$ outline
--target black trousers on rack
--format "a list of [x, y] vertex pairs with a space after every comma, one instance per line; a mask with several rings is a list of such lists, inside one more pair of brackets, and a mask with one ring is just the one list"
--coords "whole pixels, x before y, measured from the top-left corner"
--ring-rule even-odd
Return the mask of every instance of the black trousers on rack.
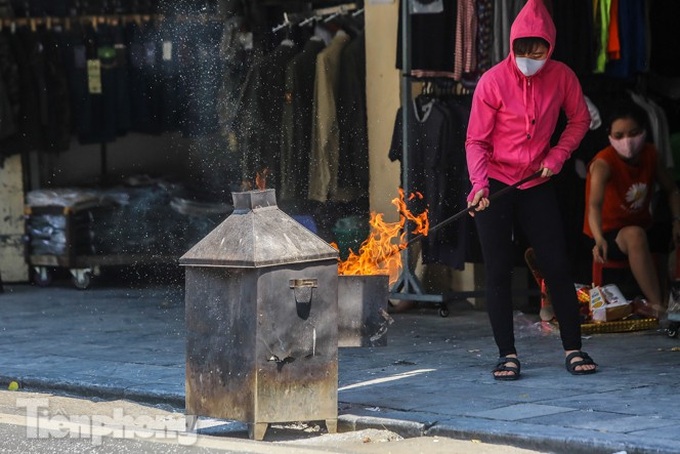
[[[511, 281], [515, 257], [513, 239], [514, 225], [519, 225], [535, 252], [537, 261], [551, 294], [552, 305], [560, 327], [560, 334], [564, 350], [581, 350], [581, 331], [578, 302], [569, 266], [562, 221], [553, 184], [549, 181], [529, 189], [513, 191], [493, 201], [488, 208], [474, 214], [481, 245], [485, 269], [487, 308], [495, 340], [499, 350], [499, 356], [516, 353], [514, 332]], [[493, 194], [507, 185], [490, 179], [490, 193]]]

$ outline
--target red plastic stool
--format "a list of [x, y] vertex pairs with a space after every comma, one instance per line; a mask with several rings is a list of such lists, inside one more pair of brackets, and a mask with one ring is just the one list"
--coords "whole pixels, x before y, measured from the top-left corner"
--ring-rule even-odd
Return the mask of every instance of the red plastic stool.
[[627, 259], [625, 260], [608, 260], [604, 263], [593, 260], [592, 267], [592, 286], [601, 286], [603, 282], [602, 283], [602, 279], [603, 269], [624, 269], [629, 268], [629, 263]]

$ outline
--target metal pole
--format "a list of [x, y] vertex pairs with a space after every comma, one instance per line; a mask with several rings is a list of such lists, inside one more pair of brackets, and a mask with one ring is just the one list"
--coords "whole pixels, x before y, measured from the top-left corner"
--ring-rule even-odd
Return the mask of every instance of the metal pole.
[[[410, 151], [409, 126], [413, 111], [412, 90], [410, 77], [412, 66], [411, 53], [412, 49], [411, 40], [410, 0], [401, 0], [401, 45], [402, 55], [401, 93], [402, 145], [402, 189], [407, 197], [411, 191], [409, 175], [410, 159]], [[419, 281], [410, 269], [410, 253], [407, 247], [402, 252], [402, 271], [398, 280], [391, 289], [391, 297], [397, 299], [406, 299], [420, 301], [443, 302], [443, 295], [425, 295]], [[412, 236], [409, 223], [405, 222], [405, 239], [408, 241]], [[446, 309], [443, 305], [442, 310]]]
[[[409, 8], [410, 0], [401, 0], [401, 45], [402, 56], [401, 93], [401, 103], [402, 109], [401, 113], [402, 123], [402, 187], [406, 198], [410, 193], [409, 169], [410, 163], [410, 155], [409, 124], [413, 107], [412, 104], [412, 89], [409, 77], [411, 73], [411, 24]], [[409, 266], [410, 258], [410, 254], [408, 249], [404, 249], [402, 253], [402, 259], [403, 291], [409, 294], [410, 270]], [[404, 226], [406, 235], [405, 237], [408, 242], [411, 236], [409, 221], [407, 221]]]

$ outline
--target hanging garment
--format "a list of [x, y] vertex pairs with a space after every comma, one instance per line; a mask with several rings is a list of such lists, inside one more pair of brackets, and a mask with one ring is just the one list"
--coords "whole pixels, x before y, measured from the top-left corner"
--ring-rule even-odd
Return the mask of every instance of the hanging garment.
[[72, 116], [67, 74], [63, 54], [60, 45], [61, 40], [60, 31], [41, 29], [38, 34], [44, 58], [47, 105], [47, 121], [44, 126], [45, 134], [45, 150], [58, 152], [67, 150], [70, 146], [72, 129]]
[[[470, 183], [467, 171], [465, 152], [465, 144], [467, 128], [471, 106], [471, 96], [451, 96], [443, 98], [442, 102], [450, 114], [450, 148], [445, 162], [440, 209], [434, 222], [439, 223], [459, 212], [467, 206], [467, 195], [470, 189]], [[464, 270], [465, 261], [469, 261], [470, 241], [471, 235], [476, 233], [475, 226], [470, 217], [466, 216], [455, 223], [444, 228], [431, 237], [431, 249], [432, 262], [441, 263], [458, 270]], [[474, 243], [478, 247], [478, 240]]]
[[628, 93], [634, 102], [643, 108], [648, 114], [651, 137], [652, 137], [658, 153], [660, 161], [668, 168], [674, 168], [672, 150], [670, 144], [670, 134], [668, 124], [664, 110], [650, 98], [634, 92], [630, 91]]
[[12, 3], [12, 8], [16, 17], [38, 17], [53, 16], [66, 17], [74, 6], [74, 0], [12, 0], [7, 3]]
[[478, 22], [476, 42], [477, 58], [477, 73], [483, 73], [492, 66], [491, 59], [492, 46], [494, 37], [493, 20], [494, 4], [493, 0], [479, 0], [477, 3], [477, 16]]
[[453, 78], [456, 80], [461, 80], [462, 75], [471, 73], [477, 66], [476, 43], [475, 38], [477, 35], [477, 12], [474, 0], [458, 0], [458, 5], [456, 27], [456, 40], [454, 62], [454, 69]]
[[255, 62], [248, 73], [240, 96], [234, 128], [236, 132], [242, 159], [242, 176], [245, 181], [254, 182], [257, 173], [265, 168], [269, 169], [266, 188], [278, 188], [281, 146], [282, 109], [284, 103], [285, 81], [285, 71], [288, 63], [297, 53], [296, 48], [287, 43], [282, 43], [261, 59]]
[[[163, 105], [162, 101], [163, 81], [159, 76], [160, 52], [159, 45], [153, 24], [149, 22], [136, 23], [132, 22], [126, 25], [126, 33], [127, 47], [129, 51], [129, 65], [128, 69], [129, 77], [131, 127], [131, 131], [149, 134], [160, 134], [163, 130]], [[187, 87], [178, 87], [177, 89], [184, 89]]]
[[77, 104], [74, 108], [78, 140], [82, 144], [106, 143], [114, 141], [117, 137], [116, 114], [116, 83], [115, 64], [116, 58], [110, 26], [101, 23], [95, 30], [90, 24], [82, 28], [81, 43], [74, 46], [75, 86], [75, 92], [74, 98]]
[[610, 15], [610, 20], [608, 32], [606, 51], [606, 57], [608, 62], [620, 59], [621, 57], [620, 33], [619, 28], [620, 15], [619, 14], [619, 0], [611, 0]]
[[72, 114], [72, 133], [78, 135], [80, 131], [87, 131], [91, 129], [92, 125], [92, 119], [88, 105], [88, 93], [87, 62], [84, 38], [84, 33], [83, 26], [79, 23], [73, 24], [70, 30], [65, 30], [60, 34], [56, 35], [59, 41], [59, 44], [63, 52], [62, 55], [65, 66], [70, 98], [70, 103]]
[[611, 19], [611, 4], [612, 0], [598, 0], [599, 9], [595, 10], [595, 28], [600, 34], [596, 36], [597, 42], [597, 47], [596, 64], [594, 72], [599, 73], [604, 72], [607, 60], [607, 54], [609, 34], [609, 30]]
[[337, 115], [337, 100], [339, 84], [341, 55], [343, 49], [351, 38], [344, 31], [340, 30], [336, 34], [330, 44], [317, 55], [314, 95], [311, 154], [309, 176], [309, 190], [308, 199], [320, 202], [324, 202], [337, 196], [338, 182], [339, 151], [339, 135]]
[[633, 78], [638, 74], [648, 71], [649, 56], [647, 50], [646, 34], [649, 27], [646, 21], [646, 8], [644, 0], [618, 0], [618, 14], [619, 48], [618, 59], [610, 58], [606, 65], [605, 72], [608, 76], [623, 78]]
[[0, 32], [0, 86], [0, 127], [0, 148], [4, 155], [13, 153], [11, 147], [3, 146], [3, 140], [12, 136], [17, 132], [21, 102], [19, 72], [17, 64], [13, 54], [9, 38], [4, 33]]
[[678, 19], [680, 16], [680, 2], [676, 0], [654, 0], [649, 3], [649, 21], [654, 26], [649, 28], [651, 45], [650, 66], [652, 71], [660, 75], [670, 77], [680, 77], [680, 72], [678, 65], [678, 61], [680, 61], [680, 46], [677, 45], [677, 35]]
[[1, 141], [15, 134], [16, 130], [14, 115], [7, 93], [3, 79], [0, 76], [0, 141]]
[[[411, 29], [411, 41], [410, 70], [437, 71], [453, 73], [455, 62], [456, 26], [457, 0], [446, 0], [443, 12], [435, 14], [409, 14]], [[404, 65], [402, 53], [402, 26], [403, 18], [401, 13], [402, 9], [400, 0], [399, 15], [399, 21], [397, 39], [396, 68], [404, 69]]]
[[14, 17], [14, 15], [12, 7], [10, 0], [0, 0], [0, 18], [10, 18]]
[[115, 78], [116, 104], [116, 132], [118, 136], [124, 136], [132, 129], [131, 114], [131, 97], [129, 75], [129, 51], [124, 24], [120, 24], [111, 26], [112, 42], [115, 54], [115, 62], [112, 67], [113, 77]]
[[[466, 202], [465, 198], [469, 185], [465, 168], [464, 138], [467, 112], [469, 112], [469, 105], [465, 108], [459, 104], [453, 111], [442, 101], [424, 96], [420, 96], [415, 100], [409, 113], [408, 126], [409, 145], [408, 150], [408, 198], [410, 194], [421, 194], [422, 198], [416, 197], [407, 201], [408, 210], [417, 215], [427, 209], [429, 225], [434, 226], [457, 212]], [[467, 219], [462, 220], [430, 234], [422, 240], [422, 263], [441, 263], [457, 269], [464, 269]], [[403, 178], [403, 128], [402, 108], [399, 108], [395, 122], [391, 144], [388, 156], [391, 161], [399, 160], [401, 164], [401, 174]]]
[[314, 83], [316, 72], [316, 62], [317, 56], [325, 47], [324, 41], [319, 38], [312, 38], [307, 41], [302, 51], [290, 60], [286, 68], [284, 101], [282, 113], [282, 121], [280, 199], [285, 200], [297, 199], [302, 200], [307, 198], [309, 186], [309, 162], [311, 154], [311, 141], [314, 92]]
[[526, 0], [494, 0], [494, 12], [493, 25], [494, 29], [492, 59], [492, 66], [501, 61], [510, 53], [510, 29], [513, 22], [519, 12], [526, 2]]
[[573, 0], [568, 2], [554, 2], [554, 12], [553, 16], [557, 32], [556, 37], [555, 50], [551, 58], [564, 62], [578, 75], [590, 75], [595, 67], [595, 40], [593, 22], [593, 0]]
[[17, 134], [10, 140], [11, 144], [9, 146], [17, 152], [28, 150], [43, 149], [45, 142], [43, 126], [47, 118], [47, 109], [45, 92], [46, 88], [43, 68], [44, 64], [38, 41], [34, 33], [26, 27], [20, 27], [13, 33], [8, 34], [13, 52], [16, 59], [19, 75], [20, 110], [17, 125]]
[[363, 33], [346, 45], [342, 52], [337, 106], [339, 135], [339, 151], [338, 184], [337, 198], [344, 201], [355, 200], [368, 195], [369, 177], [368, 133], [367, 127], [366, 90], [365, 36]]

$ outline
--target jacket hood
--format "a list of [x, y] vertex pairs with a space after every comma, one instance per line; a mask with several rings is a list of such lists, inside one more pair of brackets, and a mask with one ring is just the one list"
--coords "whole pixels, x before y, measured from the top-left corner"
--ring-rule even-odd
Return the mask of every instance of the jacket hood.
[[556, 28], [548, 10], [542, 0], [528, 0], [524, 7], [520, 11], [512, 24], [510, 32], [511, 54], [513, 61], [515, 56], [512, 50], [512, 44], [516, 38], [539, 37], [544, 39], [551, 45], [548, 54], [548, 59], [553, 54], [556, 37]]

